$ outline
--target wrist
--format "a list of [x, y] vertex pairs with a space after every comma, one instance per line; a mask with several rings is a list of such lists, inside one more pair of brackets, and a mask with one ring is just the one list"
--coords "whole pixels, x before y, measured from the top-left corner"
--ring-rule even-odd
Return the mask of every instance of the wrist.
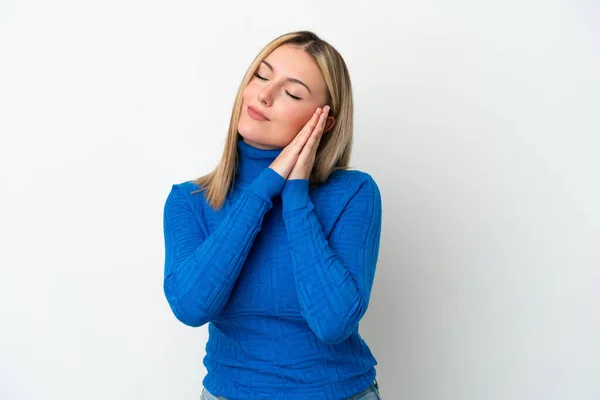
[[309, 179], [288, 179], [281, 193], [283, 210], [288, 211], [294, 210], [306, 207], [310, 204], [309, 187]]

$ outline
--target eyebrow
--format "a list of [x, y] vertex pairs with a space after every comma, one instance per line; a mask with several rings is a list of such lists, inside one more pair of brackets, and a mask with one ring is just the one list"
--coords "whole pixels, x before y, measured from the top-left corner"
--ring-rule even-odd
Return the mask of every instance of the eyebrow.
[[[305, 83], [298, 79], [294, 78], [287, 78], [287, 81], [294, 82], [303, 85], [309, 92], [312, 96], [312, 92], [310, 89]], [[264, 60], [261, 62], [263, 63], [272, 71], [274, 71], [274, 69], [271, 64]]]

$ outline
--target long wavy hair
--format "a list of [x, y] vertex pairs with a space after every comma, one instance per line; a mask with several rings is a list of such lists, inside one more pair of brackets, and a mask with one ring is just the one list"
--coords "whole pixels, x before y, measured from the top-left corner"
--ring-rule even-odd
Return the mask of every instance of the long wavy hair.
[[193, 182], [201, 188], [193, 193], [203, 192], [210, 207], [216, 210], [221, 209], [225, 202], [226, 197], [233, 184], [238, 164], [237, 142], [241, 137], [237, 129], [241, 111], [243, 91], [264, 59], [273, 51], [283, 44], [292, 44], [303, 50], [312, 57], [320, 69], [327, 87], [327, 104], [331, 106], [330, 115], [335, 117], [336, 121], [332, 129], [321, 138], [309, 180], [312, 186], [324, 183], [334, 171], [340, 169], [350, 169], [349, 163], [352, 149], [353, 135], [353, 98], [351, 82], [347, 67], [342, 57], [334, 47], [310, 31], [296, 31], [279, 36], [266, 45], [253, 61], [242, 80], [236, 95], [222, 157], [216, 168], [208, 174], [198, 178]]

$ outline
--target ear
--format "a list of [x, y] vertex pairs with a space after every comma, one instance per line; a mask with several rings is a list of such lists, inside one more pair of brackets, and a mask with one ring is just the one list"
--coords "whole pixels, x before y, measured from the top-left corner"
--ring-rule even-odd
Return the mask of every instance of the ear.
[[333, 128], [334, 125], [336, 121], [335, 117], [331, 116], [328, 116], [325, 124], [324, 131], [322, 132], [326, 133]]

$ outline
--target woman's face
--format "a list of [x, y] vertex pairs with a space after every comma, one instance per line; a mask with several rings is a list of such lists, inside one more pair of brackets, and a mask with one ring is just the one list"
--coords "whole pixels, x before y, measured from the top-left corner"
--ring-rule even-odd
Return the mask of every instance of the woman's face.
[[[238, 126], [238, 131], [245, 142], [255, 147], [263, 149], [271, 149], [282, 148], [288, 145], [308, 121], [318, 107], [325, 106], [327, 89], [324, 79], [317, 65], [305, 51], [292, 45], [282, 45], [273, 51], [261, 64], [244, 90], [241, 113]], [[335, 119], [330, 116], [327, 122], [325, 132], [331, 128]], [[252, 109], [257, 110], [263, 114], [265, 118], [258, 116]]]

